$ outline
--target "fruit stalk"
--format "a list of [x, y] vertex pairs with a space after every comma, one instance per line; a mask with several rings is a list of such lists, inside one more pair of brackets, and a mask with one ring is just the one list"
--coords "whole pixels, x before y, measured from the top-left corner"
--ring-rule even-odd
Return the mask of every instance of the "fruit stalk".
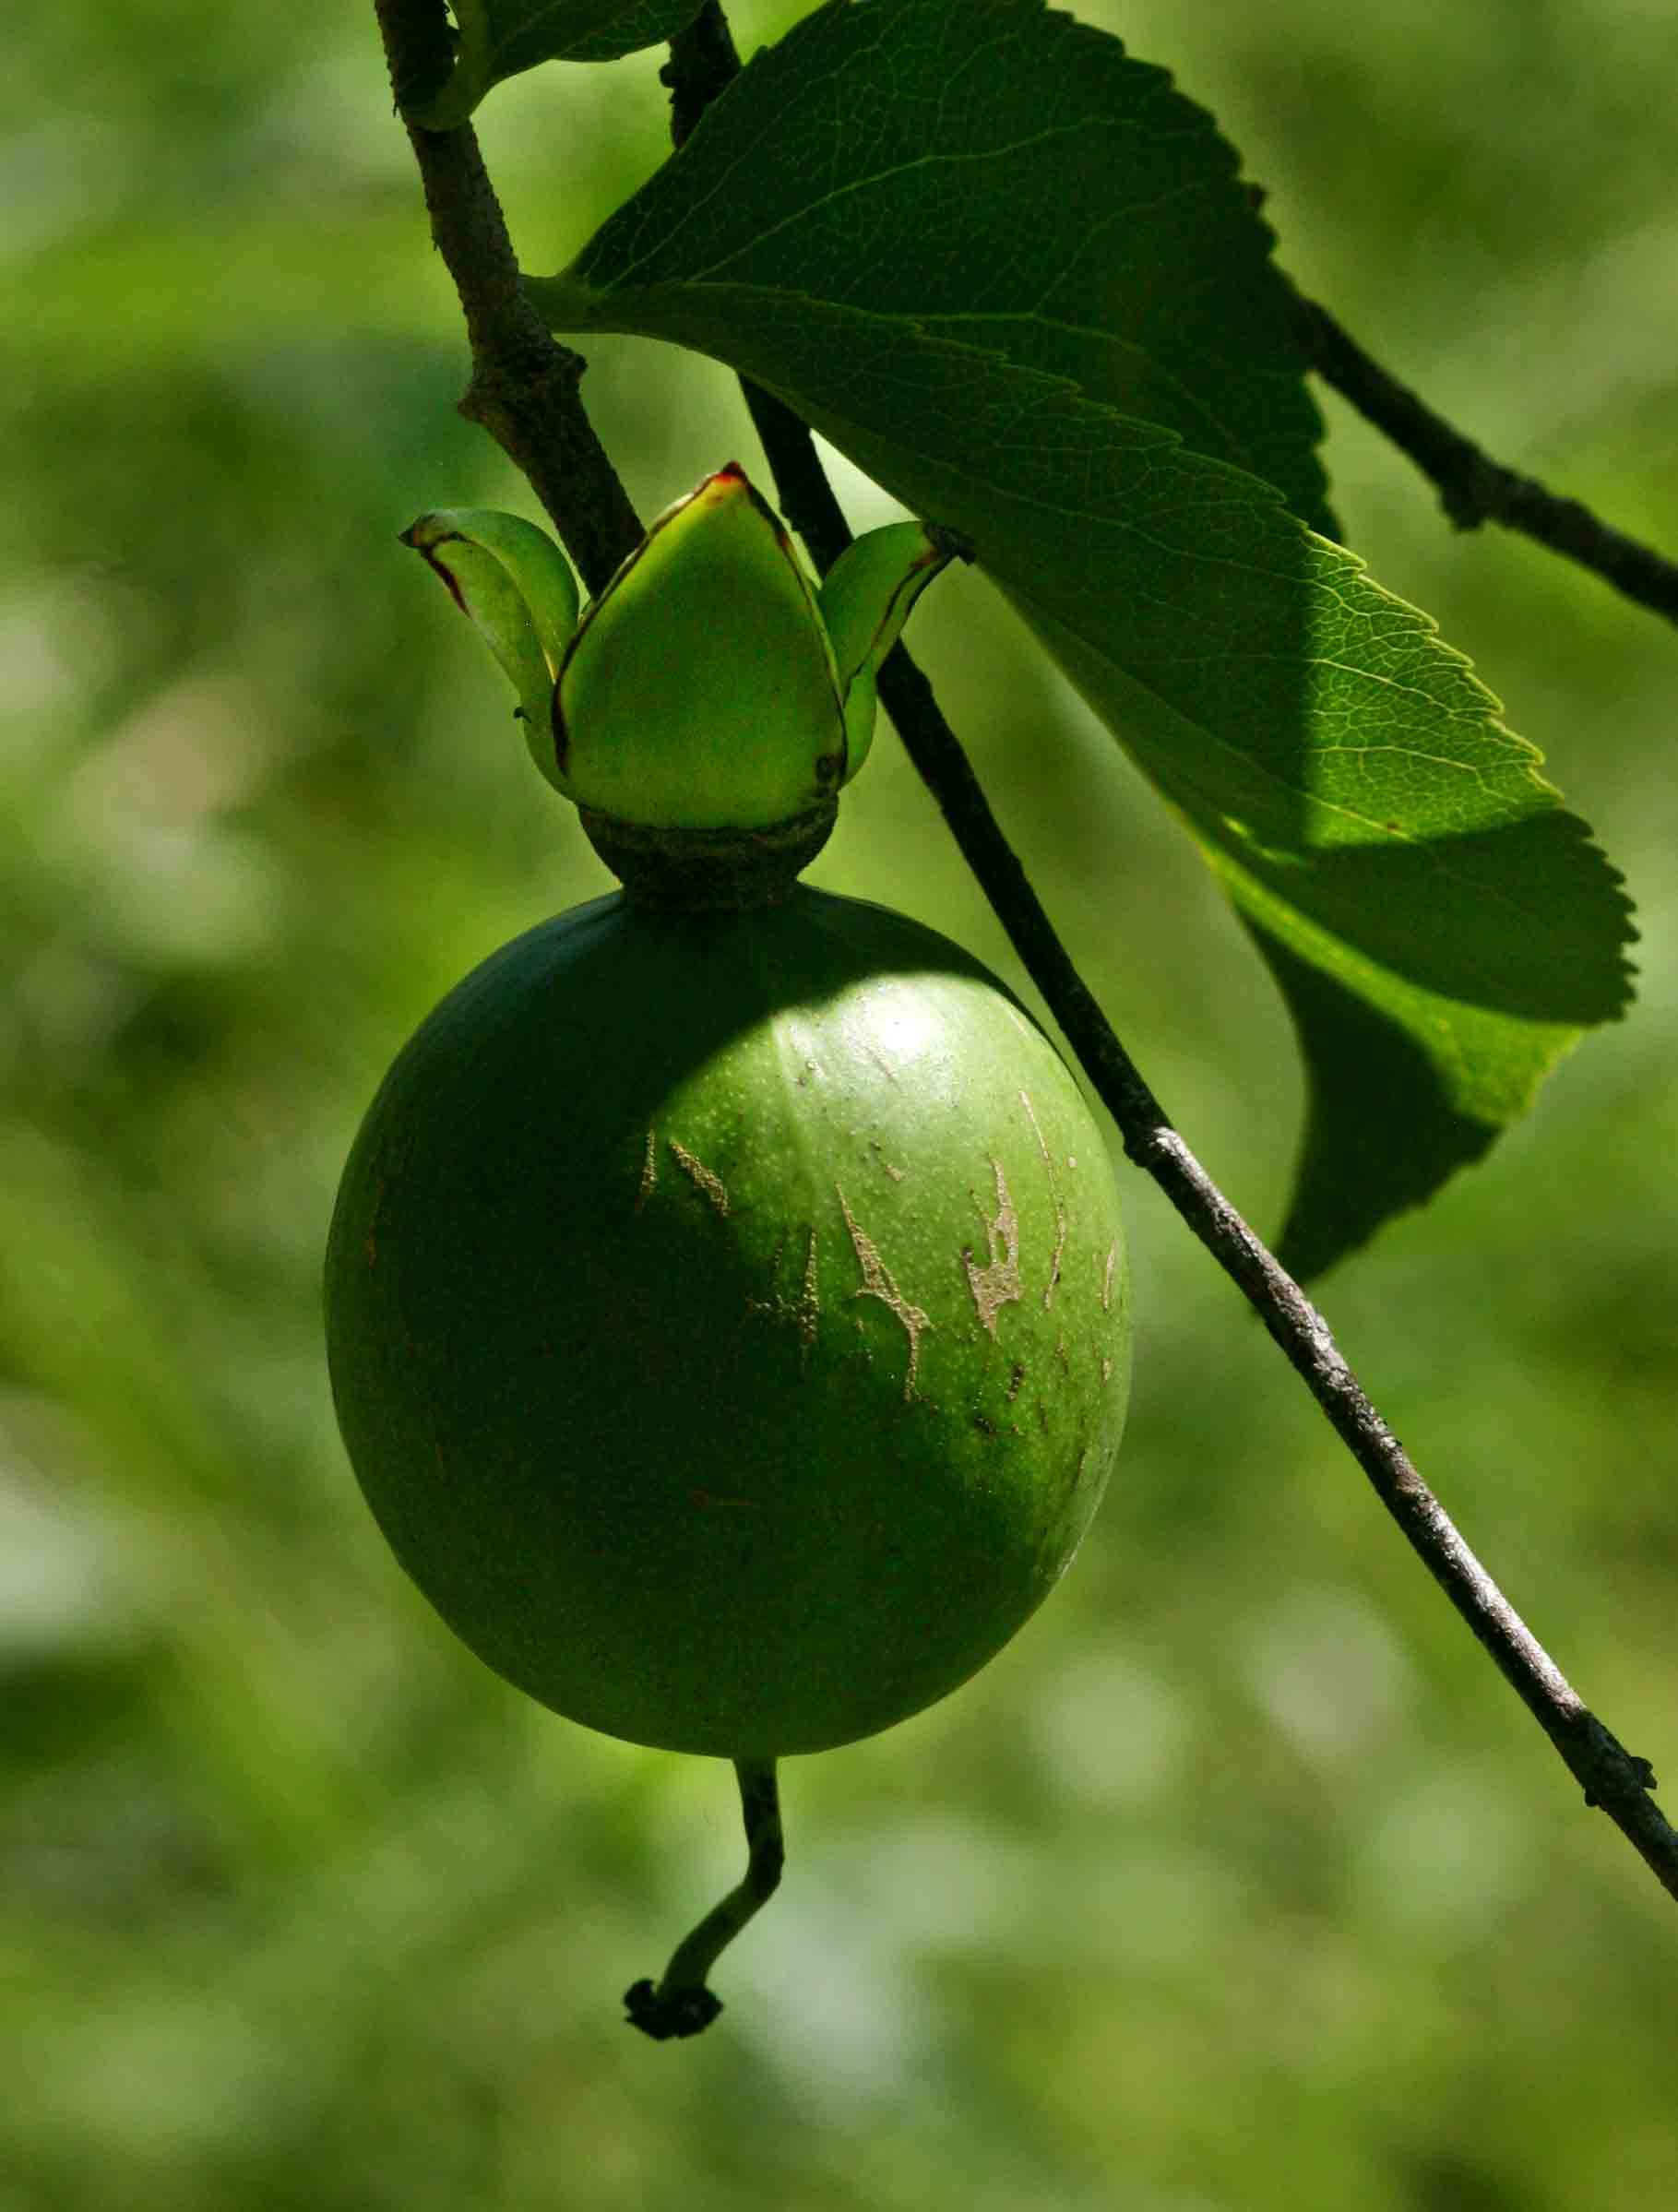
[[776, 1761], [735, 1760], [748, 1851], [746, 1875], [699, 1922], [677, 1948], [658, 1984], [642, 1978], [624, 1996], [629, 2022], [656, 2040], [690, 2037], [704, 2030], [722, 2011], [722, 2003], [706, 1985], [707, 1976], [724, 1949], [773, 1895], [781, 1878], [784, 1856]]

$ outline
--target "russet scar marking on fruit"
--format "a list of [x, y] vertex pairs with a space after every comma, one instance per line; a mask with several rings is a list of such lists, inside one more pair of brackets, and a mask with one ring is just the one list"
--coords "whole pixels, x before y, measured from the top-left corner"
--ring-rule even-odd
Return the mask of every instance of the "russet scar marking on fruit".
[[411, 1158], [412, 1142], [401, 1142], [387, 1148], [378, 1177], [376, 1194], [365, 1236], [363, 1249], [365, 1264], [370, 1273], [377, 1267], [379, 1232], [393, 1189], [399, 1185]]
[[985, 1220], [989, 1258], [986, 1267], [978, 1267], [969, 1247], [961, 1255], [970, 1288], [981, 1323], [994, 1339], [997, 1335], [997, 1317], [1003, 1304], [1018, 1302], [1024, 1296], [1019, 1269], [1019, 1223], [1001, 1162], [993, 1158], [997, 1213]]
[[915, 1384], [919, 1364], [921, 1334], [934, 1326], [926, 1313], [905, 1299], [882, 1261], [878, 1250], [853, 1216], [841, 1187], [834, 1185], [864, 1280], [852, 1296], [875, 1298], [887, 1306], [905, 1329], [910, 1348], [903, 1394], [906, 1403], [916, 1397]]
[[656, 1148], [656, 1129], [649, 1125], [648, 1130], [645, 1151], [635, 1210], [639, 1214], [656, 1188], [657, 1173]]
[[381, 1219], [385, 1210], [389, 1186], [389, 1176], [380, 1176], [375, 1203], [367, 1227], [363, 1247], [365, 1265], [369, 1272], [376, 1267], [378, 1259], [378, 1235]]
[[695, 1486], [689, 1492], [690, 1501], [697, 1510], [702, 1511], [716, 1506], [754, 1509], [759, 1502], [748, 1496], [727, 1494], [710, 1491], [701, 1486]]
[[726, 1218], [730, 1211], [730, 1201], [725, 1186], [715, 1173], [676, 1140], [667, 1139], [668, 1148], [677, 1163], [720, 1216]]
[[1060, 1189], [1053, 1156], [1045, 1140], [1029, 1095], [1021, 1088], [1018, 1096], [1035, 1136], [1047, 1175], [1055, 1219], [1056, 1231], [1048, 1280], [1041, 1294], [1044, 1310], [1051, 1309], [1059, 1281], [1067, 1234], [1067, 1212]]
[[798, 1297], [787, 1299], [778, 1288], [786, 1237], [778, 1243], [771, 1265], [772, 1291], [768, 1300], [748, 1300], [748, 1310], [778, 1322], [791, 1323], [797, 1330], [806, 1355], [815, 1342], [820, 1313], [816, 1230], [812, 1226], [805, 1231], [806, 1243], [804, 1269]]
[[1111, 1312], [1114, 1274], [1117, 1259], [1117, 1244], [1113, 1243], [1109, 1246], [1105, 1258], [1101, 1286], [1101, 1300], [1103, 1314]]

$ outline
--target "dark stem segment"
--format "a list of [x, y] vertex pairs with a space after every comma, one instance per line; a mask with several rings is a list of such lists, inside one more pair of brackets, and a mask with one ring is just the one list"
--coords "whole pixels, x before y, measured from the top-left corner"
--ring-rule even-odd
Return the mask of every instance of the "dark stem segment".
[[[1539, 1722], [1585, 1792], [1587, 1803], [1606, 1810], [1673, 1897], [1678, 1897], [1678, 1837], [1650, 1796], [1655, 1774], [1590, 1712], [1482, 1566], [1349, 1368], [1320, 1314], [1196, 1160], [1080, 978], [992, 812], [972, 768], [919, 669], [899, 646], [879, 672], [878, 692], [916, 768], [936, 800], [968, 863], [1122, 1135], [1127, 1156], [1148, 1174], [1241, 1290], [1308, 1387], [1417, 1553]], [[745, 398], [777, 483], [782, 509], [825, 574], [851, 536], [805, 426], [772, 396], [747, 383]]]
[[[535, 489], [590, 591], [598, 594], [642, 536], [639, 520], [582, 406], [577, 387], [586, 364], [580, 356], [557, 343], [525, 298], [506, 223], [470, 125], [434, 133], [407, 125], [422, 177], [434, 240], [455, 283], [466, 320], [473, 368], [458, 410], [492, 434]], [[448, 66], [448, 32], [442, 0], [374, 0], [399, 106], [434, 88]]]
[[735, 1761], [748, 1848], [748, 1866], [743, 1881], [709, 1911], [676, 1950], [657, 1986], [649, 1978], [635, 1982], [624, 1996], [629, 2023], [657, 2040], [691, 2037], [703, 2031], [722, 2011], [722, 2004], [706, 1985], [706, 1979], [719, 1956], [776, 1891], [783, 1870], [784, 1849], [775, 1761]]
[[1474, 529], [1488, 520], [1520, 532], [1601, 576], [1624, 596], [1678, 623], [1678, 565], [1605, 523], [1577, 500], [1556, 495], [1538, 482], [1496, 462], [1368, 355], [1327, 309], [1295, 292], [1292, 303], [1295, 336], [1311, 367], [1415, 463], [1438, 489], [1446, 514], [1459, 529]]

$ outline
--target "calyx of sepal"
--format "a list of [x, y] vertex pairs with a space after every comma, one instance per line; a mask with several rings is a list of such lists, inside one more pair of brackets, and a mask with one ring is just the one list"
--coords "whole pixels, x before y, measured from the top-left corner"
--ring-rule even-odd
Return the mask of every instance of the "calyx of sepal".
[[531, 752], [545, 778], [590, 814], [656, 829], [759, 830], [826, 806], [862, 765], [873, 738], [875, 674], [924, 584], [964, 548], [950, 535], [912, 521], [889, 525], [856, 540], [816, 591], [781, 524], [736, 464], [728, 464], [663, 512], [580, 620], [563, 556], [536, 526], [483, 510], [448, 510], [422, 518], [405, 535], [439, 572], [516, 684]]
[[817, 599], [835, 659], [844, 706], [848, 752], [846, 781], [859, 770], [871, 746], [876, 712], [875, 679], [880, 665], [896, 642], [921, 591], [954, 557], [966, 557], [969, 548], [951, 532], [913, 521], [884, 526], [856, 538], [829, 571]]
[[528, 747], [540, 772], [564, 794], [572, 796], [554, 762], [550, 730], [552, 694], [561, 663], [577, 626], [580, 600], [572, 572], [553, 541], [538, 526], [500, 510], [441, 509], [417, 518], [400, 539], [421, 553], [481, 634], [514, 686]]

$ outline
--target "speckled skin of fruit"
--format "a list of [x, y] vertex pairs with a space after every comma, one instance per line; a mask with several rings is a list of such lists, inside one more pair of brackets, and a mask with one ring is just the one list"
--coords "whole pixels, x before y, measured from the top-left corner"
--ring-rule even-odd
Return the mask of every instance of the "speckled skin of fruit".
[[963, 1683], [1020, 1627], [1068, 1565], [1105, 1486], [1123, 1429], [1131, 1353], [1127, 1278], [1116, 1189], [1102, 1138], [1056, 1051], [997, 981], [955, 945], [897, 913], [800, 886], [780, 905], [738, 914], [649, 912], [614, 894], [536, 928], [486, 961], [443, 1002], [397, 1059], [352, 1148], [332, 1226], [327, 1272], [328, 1353], [339, 1418], [360, 1482], [393, 1550], [446, 1620], [491, 1668], [565, 1716], [617, 1736], [674, 1750], [761, 1759], [833, 1746], [899, 1722]]

